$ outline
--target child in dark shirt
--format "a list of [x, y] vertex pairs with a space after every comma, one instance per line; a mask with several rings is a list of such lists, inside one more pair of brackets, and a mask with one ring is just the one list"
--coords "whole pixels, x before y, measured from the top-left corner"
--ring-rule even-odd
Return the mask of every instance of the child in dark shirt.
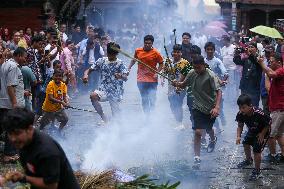
[[239, 111], [236, 117], [236, 121], [238, 122], [237, 134], [236, 145], [240, 144], [242, 131], [245, 124], [248, 128], [248, 131], [242, 143], [243, 143], [246, 159], [238, 164], [238, 167], [241, 168], [252, 164], [253, 160], [251, 156], [251, 145], [253, 148], [254, 160], [255, 168], [250, 176], [250, 180], [255, 180], [260, 177], [260, 173], [261, 153], [264, 146], [266, 142], [264, 142], [269, 135], [269, 130], [271, 122], [271, 118], [267, 115], [260, 109], [252, 105], [252, 100], [247, 94], [243, 94], [238, 97], [237, 103], [239, 107]]

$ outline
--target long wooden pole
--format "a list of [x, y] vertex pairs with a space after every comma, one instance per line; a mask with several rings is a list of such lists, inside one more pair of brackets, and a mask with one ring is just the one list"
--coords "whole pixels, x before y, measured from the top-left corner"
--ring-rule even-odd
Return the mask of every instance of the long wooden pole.
[[173, 82], [173, 80], [169, 78], [169, 77], [164, 74], [159, 72], [153, 68], [151, 67], [147, 64], [136, 58], [131, 56], [131, 55], [124, 51], [114, 46], [111, 47], [111, 48], [116, 51], [117, 51], [122, 54], [131, 59], [134, 60], [143, 65], [153, 72], [157, 74], [171, 82]]

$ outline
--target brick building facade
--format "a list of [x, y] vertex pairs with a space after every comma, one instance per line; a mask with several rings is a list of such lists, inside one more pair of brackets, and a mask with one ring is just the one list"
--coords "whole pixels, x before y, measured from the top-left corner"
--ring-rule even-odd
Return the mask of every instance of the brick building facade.
[[[243, 25], [248, 29], [258, 25], [264, 25], [271, 26], [275, 23], [276, 19], [280, 19], [284, 18], [284, 0], [214, 0], [219, 4], [221, 8], [221, 14], [226, 21], [228, 25], [232, 28], [232, 24], [234, 24], [234, 20], [232, 23], [232, 18], [236, 17], [236, 30], [239, 31], [240, 27]], [[233, 8], [235, 3], [236, 9], [232, 11], [232, 6]]]
[[[68, 0], [0, 0], [0, 27], [7, 28], [11, 30], [18, 29], [22, 29], [28, 26], [32, 28], [32, 30], [39, 30], [43, 29], [48, 26], [54, 26], [55, 16], [59, 16], [58, 14], [60, 10]], [[74, 0], [71, 2], [79, 2], [78, 7], [78, 12], [75, 12], [75, 15], [72, 15], [74, 19], [73, 21], [76, 20], [76, 13], [78, 19], [81, 19], [84, 14], [86, 17], [86, 21], [100, 26], [105, 25], [106, 22], [111, 23], [115, 21], [115, 19], [126, 19], [123, 14], [126, 12], [130, 13], [136, 12], [135, 7], [145, 0]], [[53, 10], [52, 14], [48, 15], [49, 19], [46, 18], [44, 7], [46, 4], [47, 1]], [[62, 21], [66, 21], [65, 17], [63, 17]], [[82, 8], [87, 5], [87, 9]]]
[[1, 0], [0, 9], [0, 28], [2, 27], [6, 27], [12, 30], [18, 29], [22, 29], [28, 26], [32, 28], [33, 30], [37, 30], [41, 29], [42, 25], [42, 21], [39, 17], [40, 14], [41, 16], [42, 6], [45, 0], [24, 0], [26, 1], [20, 0]]

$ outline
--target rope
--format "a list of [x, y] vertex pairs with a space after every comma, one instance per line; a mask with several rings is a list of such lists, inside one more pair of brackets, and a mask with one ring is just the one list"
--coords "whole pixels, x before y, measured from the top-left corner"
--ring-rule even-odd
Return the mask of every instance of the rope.
[[94, 113], [97, 113], [97, 111], [90, 110], [76, 107], [71, 106], [67, 106], [69, 107], [66, 107], [66, 109], [72, 109], [82, 111]]

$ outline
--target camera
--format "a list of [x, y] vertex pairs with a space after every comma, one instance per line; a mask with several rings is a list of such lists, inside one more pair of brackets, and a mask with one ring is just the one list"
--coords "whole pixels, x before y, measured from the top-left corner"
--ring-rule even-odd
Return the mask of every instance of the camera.
[[236, 49], [235, 47], [235, 52], [238, 54], [246, 52], [247, 49], [243, 47], [237, 47]]

